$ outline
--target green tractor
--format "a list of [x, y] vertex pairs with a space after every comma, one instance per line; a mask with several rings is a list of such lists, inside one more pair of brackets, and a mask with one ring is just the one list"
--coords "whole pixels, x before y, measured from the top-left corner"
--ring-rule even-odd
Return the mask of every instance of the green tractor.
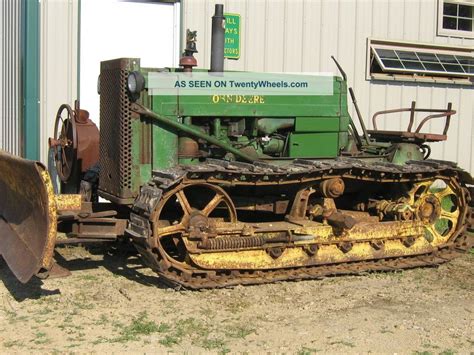
[[[102, 62], [99, 81], [100, 99], [100, 133], [88, 118], [86, 111], [62, 105], [58, 113], [55, 136], [50, 142], [64, 194], [55, 194], [50, 176], [43, 164], [0, 153], [0, 252], [19, 281], [28, 282], [33, 275], [52, 276], [62, 271], [52, 258], [56, 244], [116, 241], [120, 239], [133, 243], [147, 265], [155, 271], [163, 282], [192, 289], [318, 278], [330, 275], [401, 269], [444, 263], [472, 246], [471, 176], [451, 162], [429, 160], [429, 143], [446, 140], [450, 121], [455, 112], [450, 105], [445, 109], [419, 109], [413, 104], [408, 108], [379, 112], [374, 115], [374, 130], [366, 130], [351, 88], [347, 89], [346, 75], [336, 62], [342, 77], [331, 77], [331, 95], [152, 95], [147, 78], [150, 74], [165, 71], [171, 73], [193, 72], [196, 33], [190, 33], [180, 68], [142, 68], [137, 58], [124, 58]], [[211, 71], [223, 72], [223, 7], [217, 4], [213, 22]], [[393, 112], [406, 112], [410, 122], [406, 131], [377, 130], [377, 118]], [[445, 119], [445, 130], [439, 134], [423, 133], [423, 126], [432, 119]], [[352, 97], [362, 130], [361, 135], [348, 112], [348, 91]], [[415, 128], [415, 117], [420, 113], [426, 115]], [[64, 233], [66, 239], [57, 239], [57, 231]]]

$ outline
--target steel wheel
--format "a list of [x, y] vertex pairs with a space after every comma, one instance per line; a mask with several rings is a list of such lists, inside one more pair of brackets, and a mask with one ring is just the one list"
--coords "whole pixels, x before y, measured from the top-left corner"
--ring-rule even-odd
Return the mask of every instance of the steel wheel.
[[235, 207], [230, 197], [223, 189], [218, 186], [205, 183], [199, 183], [195, 184], [185, 184], [179, 185], [164, 196], [152, 215], [153, 244], [168, 256], [179, 262], [187, 262], [187, 254], [183, 239], [184, 234], [189, 238], [211, 229], [214, 224], [221, 222], [228, 222], [233, 223], [237, 222], [237, 215]]
[[49, 140], [50, 147], [53, 149], [55, 165], [57, 170], [58, 175], [63, 182], [66, 183], [72, 175], [77, 155], [77, 133], [75, 119], [75, 113], [69, 105], [64, 104], [59, 107], [56, 117], [54, 132], [54, 138]]
[[459, 196], [463, 193], [458, 186], [451, 182], [438, 179], [434, 181], [428, 181], [416, 184], [411, 191], [410, 197], [411, 201], [415, 208], [416, 218], [425, 222], [425, 237], [429, 242], [434, 244], [443, 243], [450, 239], [457, 230], [460, 223], [462, 204]]

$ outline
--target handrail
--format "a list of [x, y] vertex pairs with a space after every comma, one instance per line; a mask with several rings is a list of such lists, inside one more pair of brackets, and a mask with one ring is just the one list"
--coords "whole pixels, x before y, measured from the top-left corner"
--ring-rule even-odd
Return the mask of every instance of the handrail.
[[456, 110], [452, 110], [452, 102], [448, 103], [447, 109], [416, 109], [416, 101], [413, 101], [410, 108], [403, 108], [380, 111], [376, 112], [373, 116], [372, 119], [373, 126], [375, 131], [378, 131], [377, 124], [377, 117], [386, 114], [393, 113], [406, 112], [410, 112], [410, 120], [408, 125], [407, 132], [411, 133], [414, 123], [415, 117], [415, 112], [422, 112], [431, 113], [431, 114], [423, 118], [416, 128], [414, 133], [419, 133], [422, 127], [429, 121], [434, 118], [446, 117], [445, 126], [443, 130], [443, 135], [446, 135], [450, 125], [451, 116], [456, 114]]

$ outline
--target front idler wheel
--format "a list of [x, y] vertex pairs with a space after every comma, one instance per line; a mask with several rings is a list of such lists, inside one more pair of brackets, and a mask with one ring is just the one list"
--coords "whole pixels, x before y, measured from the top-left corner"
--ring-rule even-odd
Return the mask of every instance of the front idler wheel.
[[215, 236], [214, 229], [220, 223], [237, 223], [237, 213], [234, 205], [228, 194], [219, 186], [203, 183], [192, 183], [190, 184], [181, 184], [166, 194], [160, 202], [152, 216], [153, 244], [158, 246], [158, 250], [164, 253], [164, 257], [180, 262], [188, 262], [188, 252], [184, 242], [185, 238], [199, 245], [205, 243]]

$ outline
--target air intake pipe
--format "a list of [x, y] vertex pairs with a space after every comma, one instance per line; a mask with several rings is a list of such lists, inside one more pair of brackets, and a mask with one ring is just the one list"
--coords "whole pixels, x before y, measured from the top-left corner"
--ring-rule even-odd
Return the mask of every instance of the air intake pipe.
[[210, 72], [224, 72], [224, 52], [225, 30], [225, 18], [223, 12], [225, 7], [221, 4], [215, 4], [215, 13], [212, 19], [212, 30], [211, 47], [211, 51]]

